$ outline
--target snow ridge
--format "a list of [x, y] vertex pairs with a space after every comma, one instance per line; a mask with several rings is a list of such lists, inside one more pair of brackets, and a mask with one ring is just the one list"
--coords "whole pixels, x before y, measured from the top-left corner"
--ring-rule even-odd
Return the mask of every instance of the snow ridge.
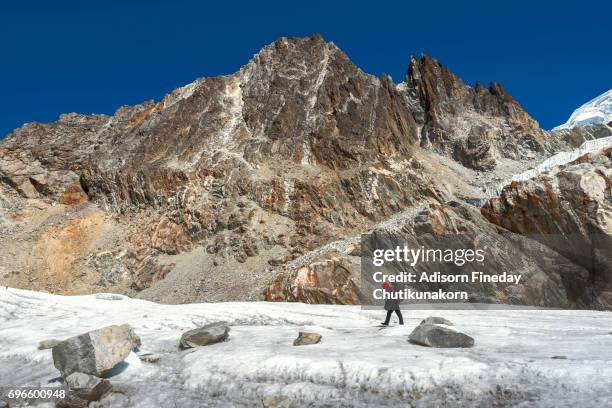
[[553, 129], [555, 130], [564, 129], [599, 124], [606, 124], [612, 121], [612, 89], [584, 104], [574, 111], [566, 123]]

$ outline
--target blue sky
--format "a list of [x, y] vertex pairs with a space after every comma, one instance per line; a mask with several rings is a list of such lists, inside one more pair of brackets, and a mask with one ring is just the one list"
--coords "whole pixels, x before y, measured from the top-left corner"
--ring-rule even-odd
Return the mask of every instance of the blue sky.
[[164, 94], [199, 77], [232, 73], [247, 62], [260, 48], [281, 36], [302, 36], [320, 32], [326, 40], [336, 42], [361, 69], [374, 74], [387, 73], [400, 82], [407, 68], [409, 55], [427, 53], [438, 59], [469, 84], [499, 81], [543, 127], [550, 128], [565, 121], [574, 108], [612, 87], [612, 44], [610, 29], [611, 3], [604, 1], [543, 2], [531, 1], [414, 1], [361, 3], [336, 1], [230, 2], [209, 3], [202, 1], [91, 1], [4, 2], [0, 15], [0, 90], [0, 137], [25, 122], [54, 120], [62, 112], [111, 113], [122, 104], [135, 104], [147, 99], [159, 100]]

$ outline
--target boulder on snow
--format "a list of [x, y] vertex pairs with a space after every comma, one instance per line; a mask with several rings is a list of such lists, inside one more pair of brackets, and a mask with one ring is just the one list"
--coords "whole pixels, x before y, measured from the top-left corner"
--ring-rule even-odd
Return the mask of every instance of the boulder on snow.
[[317, 333], [299, 332], [299, 333], [298, 337], [294, 340], [293, 345], [296, 346], [316, 344], [320, 342], [322, 337], [321, 335]]
[[64, 378], [75, 372], [79, 372], [102, 377], [106, 374], [117, 364], [125, 359], [132, 350], [140, 346], [140, 339], [134, 332], [130, 325], [126, 324], [120, 326], [114, 325], [95, 330], [61, 341], [52, 348], [52, 353], [55, 367], [59, 370]]
[[78, 372], [76, 372], [69, 375], [66, 379], [66, 383], [71, 389], [74, 395], [81, 399], [84, 399], [88, 401], [99, 401], [105, 394], [109, 392], [112, 387], [111, 383], [108, 380], [99, 378], [91, 375]]
[[230, 328], [224, 322], [217, 322], [215, 323], [209, 324], [202, 327], [187, 331], [181, 337], [179, 347], [181, 349], [186, 349], [201, 346], [209, 345], [228, 340]]
[[443, 326], [434, 324], [421, 324], [412, 331], [409, 337], [409, 342], [424, 346], [440, 348], [457, 348], [472, 347], [474, 344], [474, 339], [471, 337], [465, 334]]
[[452, 322], [442, 317], [430, 316], [423, 320], [422, 320], [420, 324], [440, 324], [452, 326], [453, 324]]
[[40, 342], [39, 341], [38, 349], [41, 350], [50, 349], [54, 347], [56, 345], [61, 342], [61, 340], [51, 339], [47, 339], [49, 340], [44, 340]]

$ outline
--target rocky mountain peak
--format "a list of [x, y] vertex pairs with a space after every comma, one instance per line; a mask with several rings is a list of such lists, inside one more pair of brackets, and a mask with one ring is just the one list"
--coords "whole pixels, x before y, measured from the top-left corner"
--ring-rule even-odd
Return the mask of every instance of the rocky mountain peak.
[[170, 267], [154, 264], [159, 254], [176, 255], [203, 244], [224, 265], [247, 262], [251, 258], [263, 270], [273, 258], [289, 259], [354, 229], [360, 229], [412, 205], [417, 197], [435, 197], [427, 176], [418, 171], [419, 165], [412, 155], [420, 137], [409, 99], [388, 77], [377, 78], [361, 71], [334, 45], [317, 36], [305, 38], [281, 38], [260, 51], [235, 74], [200, 79], [171, 92], [159, 102], [148, 101], [138, 105], [120, 107], [113, 116], [63, 115], [58, 122], [28, 125], [16, 130], [0, 144], [0, 172], [3, 190], [27, 200], [45, 199], [64, 204], [92, 205], [134, 221], [135, 230], [121, 232], [130, 235], [129, 260], [122, 264], [129, 269], [134, 288], [143, 289], [167, 274]]
[[408, 71], [405, 80], [409, 89], [413, 90], [422, 102], [426, 110], [430, 113], [432, 121], [441, 125], [444, 120], [443, 115], [448, 114], [456, 115], [467, 111], [472, 110], [484, 115], [502, 117], [510, 122], [523, 123], [529, 130], [540, 131], [537, 122], [530, 117], [500, 83], [492, 82], [487, 90], [479, 82], [473, 88], [465, 84], [460, 78], [427, 54], [423, 54], [420, 58], [411, 57]]
[[[412, 58], [405, 82], [396, 85], [388, 76], [376, 77], [363, 72], [337, 47], [317, 35], [304, 38], [282, 38], [265, 47], [235, 74], [198, 79], [167, 94], [162, 100], [121, 107], [111, 116], [64, 114], [56, 122], [25, 124], [0, 142], [0, 227], [30, 241], [46, 258], [32, 267], [51, 276], [45, 280], [67, 288], [76, 269], [89, 271], [89, 287], [126, 284], [131, 291], [149, 291], [169, 300], [166, 285], [174, 285], [184, 292], [181, 302], [215, 295], [216, 279], [230, 279], [237, 298], [260, 295], [263, 283], [277, 273], [273, 268], [290, 263], [332, 242], [355, 236], [410, 209], [444, 203], [455, 197], [483, 199], [483, 180], [501, 179], [502, 172], [546, 156], [552, 147], [542, 130], [499, 85], [470, 87], [431, 57]], [[46, 236], [83, 236], [80, 253], [72, 246], [59, 274], [55, 255], [64, 242]], [[32, 227], [29, 222], [47, 217], [63, 219], [59, 227]], [[325, 263], [315, 268], [350, 274], [345, 266]], [[259, 271], [237, 280], [236, 270]], [[214, 272], [204, 276], [194, 265]], [[108, 254], [98, 255], [97, 248], [106, 248]]]

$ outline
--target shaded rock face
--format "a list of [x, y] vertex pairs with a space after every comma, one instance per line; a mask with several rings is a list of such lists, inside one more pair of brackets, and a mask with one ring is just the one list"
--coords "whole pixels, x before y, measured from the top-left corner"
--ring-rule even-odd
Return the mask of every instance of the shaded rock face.
[[421, 324], [412, 331], [409, 337], [409, 341], [412, 343], [424, 346], [440, 348], [463, 348], [472, 347], [474, 344], [474, 339], [471, 337], [465, 334], [437, 324], [429, 324]]
[[186, 349], [201, 346], [205, 346], [225, 341], [229, 338], [229, 334], [230, 328], [223, 323], [219, 322], [218, 323], [214, 323], [188, 331], [182, 334], [179, 345], [179, 349]]
[[[577, 284], [583, 289], [588, 287], [588, 272], [582, 267], [573, 263], [545, 245], [539, 245], [528, 238], [501, 230], [485, 218], [478, 208], [452, 201], [441, 205], [430, 205], [403, 222], [401, 228], [378, 228], [374, 230], [372, 242], [382, 247], [393, 247], [407, 244], [411, 247], [419, 247], [423, 245], [428, 248], [449, 247], [449, 240], [466, 248], [475, 247], [484, 250], [486, 255], [483, 262], [478, 264], [478, 270], [487, 275], [496, 275], [504, 272], [522, 275], [521, 285], [504, 284], [456, 283], [445, 284], [431, 283], [417, 283], [406, 286], [418, 291], [428, 291], [442, 288], [446, 291], [466, 291], [474, 302], [553, 307], [557, 306], [567, 308], [584, 307], [590, 303], [590, 298], [586, 290], [572, 292], [567, 289]], [[408, 271], [417, 273], [426, 272], [430, 273], [439, 272], [448, 275], [456, 274], [454, 264], [424, 263]], [[372, 282], [362, 282], [361, 288], [367, 292], [371, 292]], [[554, 269], [549, 268], [551, 262], [558, 266]]]
[[53, 361], [55, 366], [65, 378], [73, 373], [78, 372], [99, 377], [106, 375], [114, 366], [124, 360], [133, 349], [140, 346], [140, 339], [128, 324], [118, 326], [109, 326], [67, 339], [59, 343], [52, 348]]
[[533, 234], [542, 243], [588, 271], [586, 282], [574, 283], [573, 287], [581, 292], [592, 291], [592, 305], [596, 307], [609, 307], [612, 303], [612, 269], [609, 264], [612, 256], [612, 148], [598, 152], [585, 155], [574, 162], [531, 180], [523, 182], [514, 182], [504, 189], [500, 197], [489, 200], [482, 208], [482, 214], [493, 223], [511, 231], [522, 234]]

